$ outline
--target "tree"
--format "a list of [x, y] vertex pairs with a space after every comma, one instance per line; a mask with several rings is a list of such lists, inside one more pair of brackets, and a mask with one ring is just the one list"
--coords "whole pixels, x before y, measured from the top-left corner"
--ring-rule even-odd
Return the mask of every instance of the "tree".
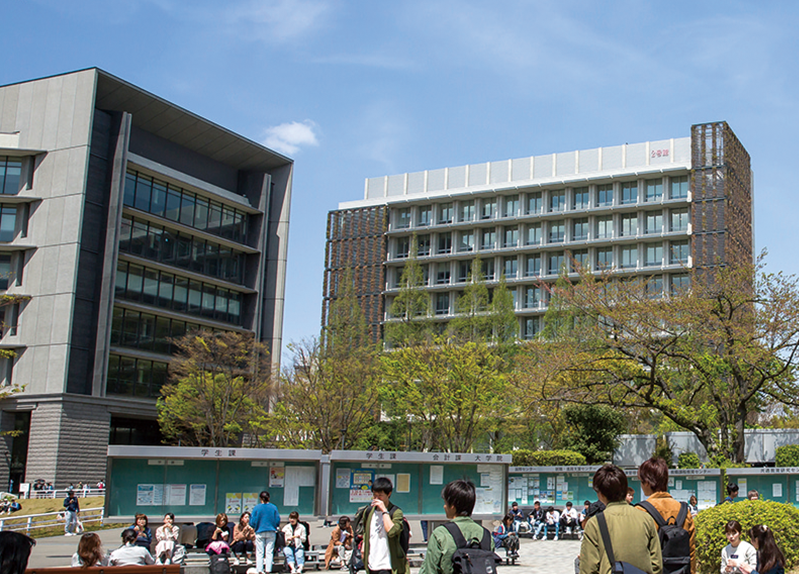
[[478, 437], [489, 425], [492, 417], [497, 415], [506, 406], [504, 365], [502, 358], [486, 342], [467, 342], [459, 345], [453, 339], [439, 336], [430, 345], [402, 348], [383, 355], [385, 407], [391, 416], [414, 420], [428, 431], [428, 449], [451, 452], [468, 452]]
[[494, 291], [490, 309], [490, 315], [491, 331], [493, 338], [496, 343], [502, 344], [511, 342], [515, 340], [518, 333], [518, 321], [515, 314], [513, 295], [507, 287], [506, 277], [502, 273], [498, 284]]
[[179, 352], [170, 364], [170, 382], [163, 387], [157, 405], [159, 426], [168, 443], [196, 446], [227, 447], [240, 444], [243, 435], [257, 432], [259, 422], [265, 415], [271, 388], [271, 369], [268, 352], [265, 345], [256, 341], [253, 335], [244, 333], [201, 331], [187, 334], [174, 342]]
[[393, 320], [385, 324], [385, 339], [392, 346], [400, 346], [420, 344], [427, 340], [431, 332], [431, 323], [428, 318], [431, 310], [430, 296], [424, 289], [424, 276], [422, 268], [417, 259], [417, 241], [415, 233], [411, 241], [409, 257], [403, 269], [399, 284], [401, 290], [391, 303], [388, 314]]
[[565, 407], [562, 413], [569, 426], [569, 430], [563, 440], [563, 447], [580, 453], [585, 457], [588, 464], [601, 463], [608, 461], [619, 444], [618, 436], [625, 431], [624, 415], [614, 408], [602, 405], [578, 404], [572, 404]]
[[450, 328], [462, 341], [485, 341], [491, 336], [491, 318], [489, 314], [489, 291], [482, 270], [481, 260], [478, 256], [473, 259], [467, 281], [467, 285], [462, 293], [455, 302], [456, 317], [451, 321]]
[[679, 426], [694, 433], [712, 457], [720, 454], [740, 462], [744, 457], [744, 426], [751, 413], [770, 403], [796, 404], [795, 372], [799, 358], [799, 282], [795, 276], [764, 273], [761, 259], [758, 264], [721, 267], [691, 273], [691, 288], [662, 297], [648, 280], [596, 277], [581, 270], [578, 284], [559, 285], [552, 289], [561, 311], [574, 319], [546, 339], [529, 343], [525, 363], [535, 397], [567, 402], [581, 402], [655, 410]]

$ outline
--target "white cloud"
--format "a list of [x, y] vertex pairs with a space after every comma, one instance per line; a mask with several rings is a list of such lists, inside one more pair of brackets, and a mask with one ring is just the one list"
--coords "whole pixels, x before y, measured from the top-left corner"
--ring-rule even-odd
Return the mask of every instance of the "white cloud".
[[289, 122], [268, 128], [265, 133], [265, 137], [263, 141], [264, 145], [280, 153], [291, 155], [295, 154], [299, 151], [301, 147], [310, 146], [318, 146], [319, 143], [316, 132], [319, 128], [312, 120], [305, 120], [301, 122]]
[[249, 0], [231, 10], [229, 16], [230, 23], [234, 24], [238, 34], [242, 32], [242, 26], [252, 35], [266, 42], [282, 42], [294, 39], [305, 35], [319, 26], [331, 9], [330, 3], [325, 0]]

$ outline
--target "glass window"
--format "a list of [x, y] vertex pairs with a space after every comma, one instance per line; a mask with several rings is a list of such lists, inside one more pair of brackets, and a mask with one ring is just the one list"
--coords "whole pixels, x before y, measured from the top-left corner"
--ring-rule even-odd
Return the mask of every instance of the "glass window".
[[201, 230], [205, 230], [208, 226], [208, 222], [210, 203], [206, 198], [197, 197], [196, 200], [194, 214], [194, 227]]
[[174, 297], [174, 276], [170, 274], [161, 272], [158, 291], [157, 306], [165, 308], [170, 308]]
[[572, 258], [574, 261], [575, 265], [579, 265], [579, 268], [584, 269], [589, 269], [589, 254], [587, 249], [580, 249], [572, 251]]
[[466, 261], [459, 261], [457, 265], [458, 273], [457, 278], [457, 282], [465, 282], [468, 280], [469, 274], [471, 270], [471, 266], [470, 262]]
[[596, 238], [609, 238], [613, 237], [613, 221], [612, 216], [604, 216], [596, 218]]
[[621, 248], [621, 267], [626, 269], [627, 268], [633, 268], [637, 267], [637, 246], [625, 246]]
[[524, 318], [524, 338], [528, 340], [533, 338], [540, 332], [541, 328], [541, 321], [540, 317], [533, 317], [529, 318]]
[[232, 239], [233, 237], [235, 225], [235, 210], [226, 206], [222, 206], [222, 222], [220, 235], [225, 238]]
[[558, 252], [556, 253], [550, 253], [548, 256], [549, 263], [548, 272], [551, 275], [556, 275], [560, 273], [564, 265], [565, 260], [563, 252]]
[[174, 299], [172, 304], [172, 308], [177, 311], [185, 312], [188, 308], [189, 284], [189, 280], [182, 277], [175, 277], [174, 295]]
[[528, 286], [525, 290], [525, 297], [524, 304], [525, 308], [538, 308], [542, 299], [542, 289], [538, 286]]
[[483, 199], [482, 202], [481, 219], [493, 219], [496, 215], [497, 207], [495, 199]]
[[645, 266], [661, 266], [663, 262], [663, 247], [662, 243], [646, 244], [645, 259]]
[[444, 262], [436, 264], [436, 284], [447, 284], [450, 282], [451, 274], [451, 270], [449, 262]]
[[529, 277], [534, 276], [539, 276], [541, 272], [541, 255], [527, 255], [525, 263], [525, 276]]
[[123, 262], [119, 262], [117, 271], [115, 279], [115, 297], [123, 297], [126, 291], [127, 287], [127, 263]]
[[648, 212], [645, 214], [646, 226], [646, 233], [649, 234], [662, 233], [663, 227], [663, 218], [662, 211], [657, 211], [653, 212]]
[[431, 238], [430, 234], [425, 234], [417, 236], [417, 256], [426, 256], [430, 255], [431, 245]]
[[438, 221], [439, 224], [448, 224], [453, 222], [454, 209], [453, 202], [439, 204], [438, 209], [439, 216]]
[[637, 236], [637, 223], [638, 219], [637, 214], [626, 214], [621, 216], [621, 223], [620, 236]]
[[10, 253], [0, 253], [0, 290], [6, 290], [12, 277], [11, 260], [12, 258]]
[[153, 183], [150, 210], [150, 212], [163, 218], [166, 207], [167, 197], [167, 184], [154, 179]]
[[495, 262], [493, 258], [482, 261], [482, 269], [483, 275], [486, 280], [495, 280]]
[[458, 233], [460, 238], [459, 244], [458, 251], [467, 252], [473, 251], [475, 243], [474, 232], [470, 230]]
[[220, 234], [222, 219], [222, 205], [212, 201], [209, 204], [209, 216], [207, 226], [207, 231], [216, 234]]
[[516, 279], [518, 272], [518, 259], [515, 257], [505, 257], [503, 261], [503, 271], [506, 279]]
[[215, 314], [215, 308], [216, 288], [212, 285], [203, 284], [202, 305], [202, 315], [213, 318]]
[[152, 180], [141, 176], [139, 176], [136, 185], [136, 191], [134, 207], [137, 209], [147, 212], [150, 210], [150, 205], [152, 186]]
[[537, 214], [543, 212], [543, 203], [542, 192], [534, 192], [527, 195], [527, 214]]
[[575, 188], [573, 191], [573, 196], [574, 200], [573, 205], [573, 209], [587, 209], [589, 206], [589, 192], [588, 187], [582, 187], [580, 188]]
[[7, 195], [17, 195], [20, 189], [22, 160], [19, 158], [0, 156], [0, 193]]
[[410, 237], [406, 236], [404, 237], [400, 237], [396, 239], [396, 245], [395, 256], [398, 258], [404, 258], [408, 257], [410, 248]]
[[436, 296], [436, 302], [435, 311], [436, 315], [444, 315], [449, 314], [449, 293], [437, 293]]
[[155, 305], [158, 294], [158, 272], [150, 269], [144, 269], [144, 276], [142, 293], [142, 297], [141, 301], [146, 304]]
[[124, 206], [135, 206], [135, 201], [136, 174], [128, 173], [126, 175], [123, 202]]
[[514, 217], [518, 215], [519, 207], [519, 195], [512, 195], [504, 198], [504, 217]]
[[[180, 214], [181, 197], [180, 192], [170, 187], [168, 190], [165, 215], [165, 218], [174, 221], [178, 221]], [[138, 199], [138, 192], [137, 194], [137, 201]]]
[[674, 241], [670, 242], [670, 264], [678, 264], [687, 265], [690, 252], [690, 245], [688, 240], [683, 241]]
[[649, 278], [646, 284], [646, 291], [648, 296], [653, 297], [660, 297], [663, 292], [663, 275], [656, 275]]
[[638, 197], [637, 182], [627, 182], [621, 184], [621, 204], [630, 204], [637, 203]]
[[410, 207], [398, 209], [396, 213], [396, 228], [400, 229], [409, 228], [411, 220], [411, 211]]
[[670, 199], [685, 199], [688, 195], [688, 176], [681, 176], [679, 177], [674, 177], [670, 178]]
[[198, 282], [189, 280], [188, 313], [200, 314], [202, 302], [202, 285]]
[[549, 243], [557, 243], [565, 241], [565, 220], [558, 220], [549, 222]]
[[687, 207], [682, 209], [674, 209], [670, 210], [670, 231], [674, 232], [681, 231], [685, 231], [688, 229], [689, 219], [689, 215]]
[[613, 253], [612, 248], [601, 248], [596, 250], [596, 270], [602, 271], [603, 270], [610, 270], [613, 266]]
[[518, 226], [504, 227], [504, 247], [515, 247], [518, 245], [519, 235], [519, 230]]
[[482, 234], [481, 249], [486, 250], [494, 249], [496, 242], [496, 233], [495, 229], [491, 228], [492, 229], [483, 229]]
[[597, 186], [597, 206], [608, 206], [613, 204], [613, 188], [612, 184], [606, 184]]
[[17, 206], [13, 205], [0, 205], [0, 242], [10, 242], [14, 240], [15, 233]]
[[573, 220], [573, 231], [572, 240], [576, 241], [588, 239], [589, 221], [587, 217], [583, 218], [577, 218]]
[[688, 274], [681, 274], [677, 275], [671, 275], [671, 289], [673, 294], [678, 294], [681, 292], [690, 288], [690, 278]]
[[112, 346], [116, 346], [120, 344], [122, 340], [123, 326], [124, 316], [125, 310], [118, 307], [113, 307], [113, 313], [110, 343]]
[[473, 199], [468, 201], [463, 201], [459, 202], [459, 221], [473, 221], [475, 214], [475, 203]]
[[549, 198], [550, 196], [550, 207], [549, 212], [555, 212], [564, 211], [566, 206], [566, 193], [564, 189], [560, 191], [550, 191]]
[[541, 243], [542, 239], [542, 229], [541, 224], [532, 224], [527, 226], [527, 234], [526, 245], [536, 245]]
[[125, 296], [128, 298], [136, 301], [140, 300], [144, 278], [144, 271], [143, 267], [131, 264], [128, 268], [128, 275], [127, 288]]
[[663, 183], [661, 178], [656, 180], [646, 180], [646, 194], [645, 201], [650, 202], [657, 201], [661, 201], [663, 197]]

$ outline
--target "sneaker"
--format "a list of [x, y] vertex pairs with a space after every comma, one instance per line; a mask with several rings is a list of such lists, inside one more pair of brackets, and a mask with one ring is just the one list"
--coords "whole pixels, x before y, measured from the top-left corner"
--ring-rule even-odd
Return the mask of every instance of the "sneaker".
[[558, 535], [555, 535], [553, 539], [555, 541], [559, 540], [558, 539]]
[[246, 564], [248, 565], [252, 565], [253, 563], [253, 562], [249, 557], [247, 558], [246, 559]]
[[238, 557], [234, 557], [233, 560], [233, 565], [237, 566], [240, 565], [240, 561]]

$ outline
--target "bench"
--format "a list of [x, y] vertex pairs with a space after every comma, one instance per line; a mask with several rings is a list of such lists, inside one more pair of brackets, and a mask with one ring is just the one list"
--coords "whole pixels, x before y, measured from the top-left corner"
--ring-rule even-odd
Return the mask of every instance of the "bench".
[[181, 566], [177, 564], [169, 565], [151, 565], [143, 566], [139, 565], [127, 566], [109, 566], [91, 567], [86, 569], [67, 567], [30, 568], [25, 571], [25, 574], [74, 574], [78, 573], [97, 574], [180, 574]]

